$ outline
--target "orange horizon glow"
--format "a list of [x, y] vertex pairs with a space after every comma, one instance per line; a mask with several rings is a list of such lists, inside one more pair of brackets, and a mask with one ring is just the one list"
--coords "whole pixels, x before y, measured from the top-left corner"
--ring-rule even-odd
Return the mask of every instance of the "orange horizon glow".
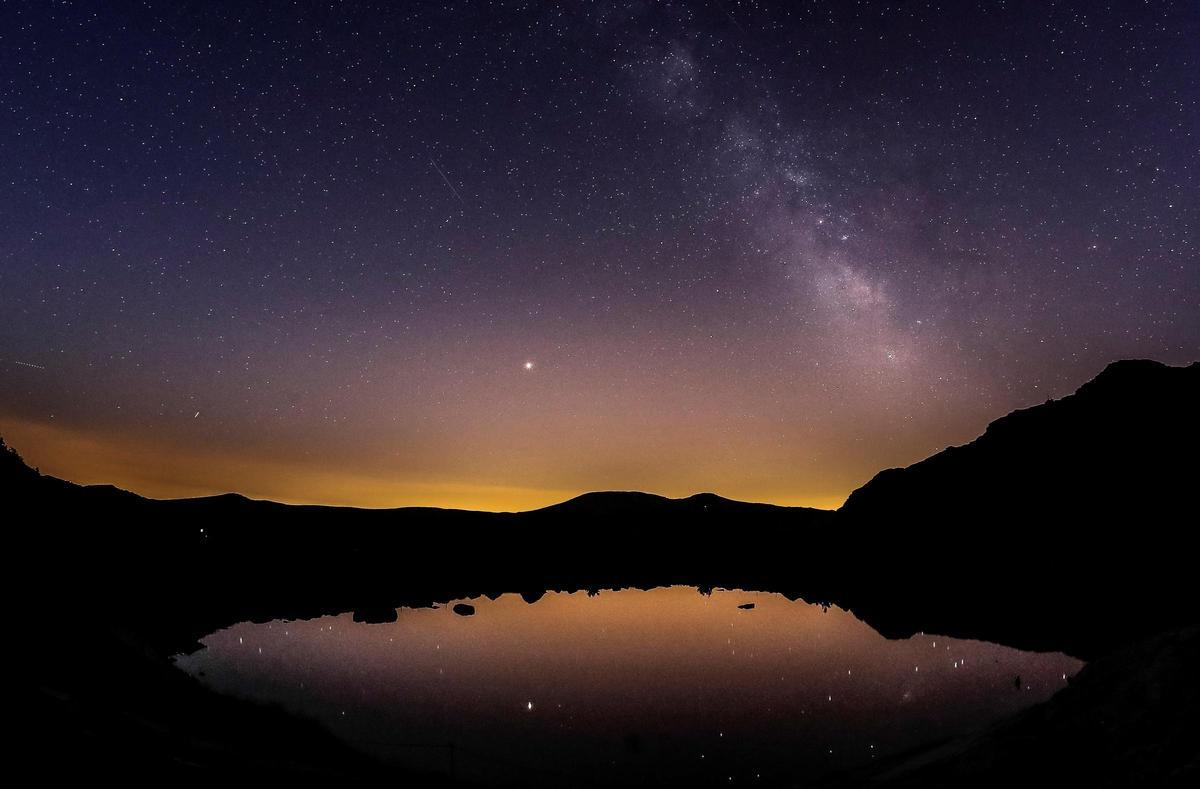
[[663, 485], [562, 488], [470, 483], [451, 479], [391, 477], [354, 470], [341, 471], [318, 468], [318, 463], [237, 455], [201, 449], [166, 448], [153, 442], [19, 419], [0, 419], [0, 436], [23, 457], [26, 463], [45, 474], [82, 485], [111, 485], [153, 499], [175, 499], [232, 493], [281, 503], [380, 508], [423, 506], [497, 512], [525, 511], [558, 503], [595, 490], [635, 490], [677, 498], [710, 491], [727, 498], [779, 505], [837, 509], [848, 494], [763, 497], [751, 489], [713, 487], [692, 489], [668, 484]]
[[[283, 503], [380, 508], [419, 506], [498, 512], [528, 511], [597, 491], [640, 491], [677, 499], [708, 491], [732, 500], [833, 510], [881, 470], [911, 464], [980, 435], [991, 420], [1030, 402], [1013, 392], [1002, 401], [985, 391], [937, 400], [926, 394], [932, 382], [862, 380], [859, 385], [802, 392], [805, 406], [784, 418], [769, 389], [739, 405], [736, 379], [714, 379], [707, 391], [686, 387], [687, 398], [660, 382], [638, 385], [648, 394], [636, 400], [600, 396], [595, 389], [562, 382], [541, 393], [521, 366], [509, 380], [495, 373], [494, 386], [473, 386], [469, 400], [447, 405], [444, 413], [407, 414], [413, 425], [402, 424], [387, 397], [340, 405], [345, 415], [332, 421], [244, 408], [129, 408], [131, 398], [149, 401], [156, 394], [134, 389], [108, 406], [90, 400], [81, 414], [61, 416], [53, 401], [40, 404], [44, 412], [0, 413], [0, 435], [30, 464], [46, 474], [79, 484], [108, 484], [154, 499], [186, 498], [231, 493]], [[1078, 385], [1066, 382], [1038, 395], [1066, 396]]]
[[[678, 499], [706, 491], [738, 501], [834, 509], [882, 470], [909, 465], [975, 438], [1006, 413], [1070, 394], [1118, 359], [1188, 364], [1200, 356], [1200, 167], [1193, 158], [1197, 112], [1192, 3], [1090, 15], [1078, 45], [1060, 46], [1064, 32], [1031, 14], [946, 13], [929, 5], [884, 14], [885, 4], [831, 4], [830, 13], [755, 2], [745, 25], [716, 3], [598, 3], [565, 15], [547, 3], [386, 6], [352, 4], [335, 14], [281, 8], [271, 14], [196, 13], [179, 3], [98, 15], [70, 4], [30, 3], [15, 12], [0, 92], [7, 125], [0, 165], [0, 434], [34, 466], [74, 483], [109, 484], [157, 499], [231, 493], [288, 503], [524, 512], [595, 491], [641, 491]], [[961, 52], [1008, 51], [1017, 41], [1025, 57], [976, 59], [965, 69], [952, 65]], [[1132, 42], [1120, 63], [1105, 59], [1109, 39]], [[845, 56], [859, 41], [872, 43], [872, 57]], [[1135, 95], [1146, 111], [1118, 112]]]

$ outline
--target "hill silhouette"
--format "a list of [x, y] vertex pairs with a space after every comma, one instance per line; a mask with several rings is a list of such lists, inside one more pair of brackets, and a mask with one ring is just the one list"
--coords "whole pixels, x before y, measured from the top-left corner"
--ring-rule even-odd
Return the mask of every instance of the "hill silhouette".
[[[17, 556], [32, 570], [27, 601], [40, 654], [33, 681], [73, 700], [93, 698], [104, 671], [130, 677], [130, 661], [158, 667], [208, 633], [241, 621], [307, 617], [351, 611], [362, 621], [386, 621], [396, 608], [515, 591], [532, 603], [546, 591], [684, 585], [768, 590], [843, 606], [889, 637], [923, 631], [1068, 653], [1093, 661], [1164, 631], [1196, 624], [1194, 488], [1200, 442], [1200, 364], [1172, 367], [1149, 361], [1116, 362], [1072, 395], [1014, 412], [993, 422], [979, 438], [903, 469], [885, 470], [855, 492], [838, 512], [737, 502], [706, 493], [676, 500], [637, 492], [594, 492], [523, 514], [420, 508], [381, 510], [279, 504], [232, 494], [180, 500], [152, 500], [109, 486], [80, 486], [37, 473], [7, 446], [0, 453], [0, 495], [11, 513], [9, 534]], [[128, 718], [163, 722], [163, 698], [206, 713], [214, 730], [237, 730], [220, 722], [230, 715], [256, 715], [207, 702], [142, 670]], [[277, 759], [304, 773], [311, 760], [282, 746]], [[83, 671], [76, 656], [80, 645], [95, 644], [100, 655]], [[230, 765], [241, 745], [226, 741], [220, 751]], [[205, 753], [189, 750], [185, 758], [207, 765]]]
[[[857, 541], [863, 559], [843, 599], [865, 618], [891, 634], [942, 628], [1032, 647], [1051, 645], [1091, 658], [1137, 636], [1195, 620], [1190, 579], [1196, 568], [1188, 547], [1195, 539], [1197, 522], [1193, 496], [1200, 446], [1200, 364], [1173, 368], [1150, 360], [1115, 362], [1072, 395], [1012, 413], [990, 424], [982, 436], [964, 446], [952, 447], [907, 468], [885, 470], [850, 496], [838, 514], [838, 534]], [[890, 590], [886, 596], [873, 593], [881, 584]], [[978, 624], [963, 631], [959, 625], [969, 620]]]
[[1023, 521], [1059, 516], [1070, 529], [1088, 515], [1109, 519], [1111, 514], [1155, 511], [1161, 503], [1167, 505], [1194, 476], [1186, 455], [1195, 453], [1200, 435], [1196, 407], [1200, 378], [1200, 363], [1177, 369], [1147, 359], [1115, 362], [1072, 395], [1011, 413], [991, 423], [980, 437], [962, 447], [952, 447], [906, 468], [885, 470], [850, 495], [840, 511], [864, 519], [914, 517], [942, 526], [966, 516], [1017, 526]]
[[[1014, 412], [993, 422], [979, 438], [903, 469], [885, 470], [853, 493], [838, 512], [737, 502], [706, 493], [676, 500], [637, 492], [594, 492], [542, 509], [517, 514], [419, 508], [383, 510], [284, 505], [231, 494], [180, 500], [151, 500], [108, 486], [80, 486], [38, 474], [6, 450], [1, 475], [5, 500], [52, 526], [19, 532], [35, 556], [54, 561], [63, 585], [81, 584], [101, 573], [109, 595], [154, 620], [165, 606], [178, 625], [153, 631], [189, 643], [205, 628], [272, 613], [299, 615], [437, 601], [476, 594], [670, 584], [756, 588], [845, 605], [885, 634], [901, 636], [924, 629], [1094, 657], [1127, 641], [1194, 618], [1188, 579], [1195, 518], [1191, 495], [1199, 443], [1200, 364], [1174, 368], [1152, 361], [1115, 362], [1072, 395]], [[145, 600], [147, 583], [172, 590], [160, 600]]]

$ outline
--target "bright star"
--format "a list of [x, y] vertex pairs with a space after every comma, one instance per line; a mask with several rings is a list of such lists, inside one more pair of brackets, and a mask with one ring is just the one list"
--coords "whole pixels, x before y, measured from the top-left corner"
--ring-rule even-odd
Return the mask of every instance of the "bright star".
[[531, 361], [526, 361], [523, 366], [525, 370], [529, 371], [534, 368], [534, 363]]

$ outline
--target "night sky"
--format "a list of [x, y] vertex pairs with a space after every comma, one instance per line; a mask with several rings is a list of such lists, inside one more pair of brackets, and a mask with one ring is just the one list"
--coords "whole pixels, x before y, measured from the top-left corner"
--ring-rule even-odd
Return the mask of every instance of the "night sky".
[[1176, 364], [1200, 358], [1200, 2], [577, 2], [475, 3], [4, 3], [0, 22], [0, 433], [43, 472], [170, 497], [230, 490], [287, 501], [528, 509], [592, 489], [637, 489], [677, 496], [707, 490], [742, 499], [833, 507], [877, 471], [970, 439], [1002, 413], [1069, 393], [1116, 358], [1149, 357]]

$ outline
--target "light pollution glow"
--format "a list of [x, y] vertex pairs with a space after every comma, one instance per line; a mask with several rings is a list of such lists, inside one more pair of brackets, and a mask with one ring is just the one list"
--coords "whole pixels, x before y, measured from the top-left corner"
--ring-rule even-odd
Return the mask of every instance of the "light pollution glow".
[[1117, 358], [1150, 358], [1181, 365], [1200, 357], [1200, 87], [1198, 3], [1008, 7], [957, 3], [441, 3], [264, 8], [260, 14], [170, 2], [95, 15], [84, 7], [44, 3], [0, 5], [0, 103], [7, 121], [0, 152], [0, 435], [46, 473], [168, 498], [231, 491], [288, 502], [526, 510], [591, 490], [636, 489], [679, 497], [705, 490], [738, 499], [833, 508], [881, 468], [910, 463], [974, 436], [1006, 412], [1069, 393]]

